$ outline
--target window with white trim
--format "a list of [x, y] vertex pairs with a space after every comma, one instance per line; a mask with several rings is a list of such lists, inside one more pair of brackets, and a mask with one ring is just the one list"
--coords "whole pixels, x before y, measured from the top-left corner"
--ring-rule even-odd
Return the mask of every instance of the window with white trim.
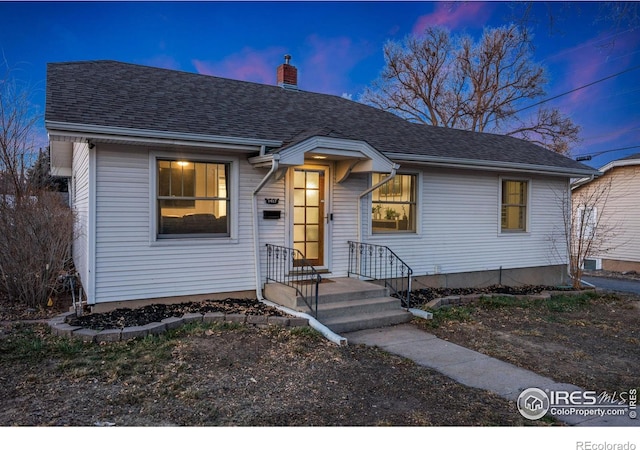
[[575, 238], [586, 243], [594, 239], [597, 221], [597, 207], [593, 206], [578, 206], [575, 221]]
[[157, 234], [159, 238], [182, 237], [225, 237], [230, 236], [230, 223], [229, 219], [230, 201], [229, 182], [230, 162], [207, 162], [186, 160], [168, 159], [156, 159], [157, 177]]
[[[372, 192], [372, 211], [371, 215], [372, 233], [416, 232], [417, 196], [417, 174], [399, 174]], [[373, 186], [386, 178], [389, 174], [375, 173], [372, 176]]]
[[528, 181], [524, 180], [513, 180], [503, 179], [501, 189], [501, 232], [523, 232], [527, 231], [528, 197]]

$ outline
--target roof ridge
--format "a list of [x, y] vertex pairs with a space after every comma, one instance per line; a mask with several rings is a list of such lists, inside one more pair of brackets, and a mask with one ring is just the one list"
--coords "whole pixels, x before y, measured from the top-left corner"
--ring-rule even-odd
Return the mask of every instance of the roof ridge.
[[196, 77], [209, 78], [220, 80], [224, 80], [235, 83], [242, 83], [280, 90], [286, 90], [290, 92], [297, 92], [320, 95], [326, 95], [338, 98], [343, 98], [336, 95], [330, 94], [318, 93], [298, 88], [297, 90], [284, 89], [280, 86], [273, 84], [262, 83], [253, 81], [242, 80], [216, 75], [194, 72], [182, 69], [169, 68], [129, 62], [109, 59], [101, 59], [97, 60], [86, 60], [72, 61], [50, 62], [46, 65], [73, 65], [105, 64], [105, 63], [130, 67], [145, 70], [164, 71]]

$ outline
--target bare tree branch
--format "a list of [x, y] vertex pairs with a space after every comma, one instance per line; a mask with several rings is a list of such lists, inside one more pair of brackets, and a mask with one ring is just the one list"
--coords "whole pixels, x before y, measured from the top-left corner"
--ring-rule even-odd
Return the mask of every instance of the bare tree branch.
[[11, 69], [4, 61], [4, 75], [0, 82], [0, 171], [4, 183], [0, 187], [5, 193], [10, 193], [15, 196], [18, 201], [25, 196], [27, 187], [26, 178], [26, 171], [29, 158], [35, 149], [32, 137], [34, 128], [39, 118], [34, 114], [29, 91], [11, 76]]
[[567, 153], [571, 145], [578, 141], [579, 128], [557, 110], [540, 110], [537, 115], [526, 120], [514, 116], [518, 103], [544, 96], [544, 86], [547, 82], [544, 68], [532, 60], [532, 46], [527, 31], [514, 25], [486, 29], [477, 43], [469, 36], [451, 36], [448, 29], [437, 27], [427, 28], [422, 36], [407, 36], [402, 43], [388, 42], [384, 48], [386, 66], [380, 76], [364, 94], [361, 101], [397, 114], [411, 121], [437, 126], [457, 128], [481, 132], [501, 132], [523, 138], [560, 153]]

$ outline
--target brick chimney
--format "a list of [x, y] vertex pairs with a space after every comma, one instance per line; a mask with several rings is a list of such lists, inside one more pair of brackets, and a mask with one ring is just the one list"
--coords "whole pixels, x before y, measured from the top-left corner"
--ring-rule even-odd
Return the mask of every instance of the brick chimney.
[[284, 64], [281, 64], [277, 69], [277, 82], [278, 86], [289, 89], [297, 89], [297, 68], [289, 64], [291, 56], [287, 54], [284, 56], [285, 60]]

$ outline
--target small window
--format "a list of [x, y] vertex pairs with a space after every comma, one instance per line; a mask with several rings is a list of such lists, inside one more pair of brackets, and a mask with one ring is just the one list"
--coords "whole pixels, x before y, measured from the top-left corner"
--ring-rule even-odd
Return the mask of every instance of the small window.
[[[416, 232], [416, 195], [417, 175], [396, 175], [395, 177], [372, 192], [372, 212], [371, 220], [373, 233]], [[374, 173], [372, 179], [374, 185], [385, 179], [389, 175], [385, 174]]]
[[180, 160], [157, 160], [158, 237], [174, 237], [200, 235], [205, 236], [229, 236], [229, 211], [230, 201], [228, 185], [229, 179], [229, 163], [199, 162]]
[[597, 221], [597, 208], [594, 206], [579, 206], [577, 209], [576, 215], [574, 219], [575, 225], [575, 236], [578, 240], [586, 243], [591, 241], [594, 239]]
[[526, 231], [527, 221], [528, 182], [519, 180], [502, 180], [502, 187], [501, 216], [501, 230], [506, 232], [517, 231]]

